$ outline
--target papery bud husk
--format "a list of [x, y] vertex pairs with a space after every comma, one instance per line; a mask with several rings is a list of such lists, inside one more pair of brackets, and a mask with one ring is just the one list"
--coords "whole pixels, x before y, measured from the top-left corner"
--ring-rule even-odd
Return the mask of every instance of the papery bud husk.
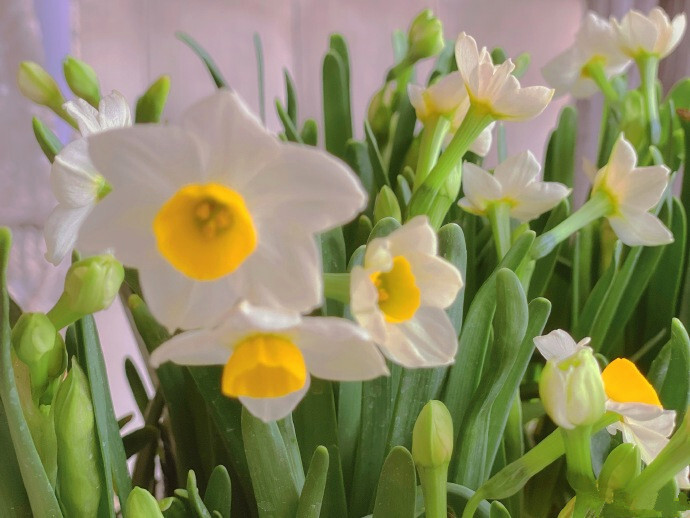
[[448, 410], [441, 401], [432, 400], [425, 405], [419, 415], [413, 429], [412, 446], [412, 454], [415, 464], [422, 468], [435, 468], [449, 464], [453, 451], [453, 439], [454, 439], [452, 418]]
[[155, 498], [146, 490], [140, 487], [134, 487], [130, 493], [126, 505], [126, 516], [129, 518], [163, 518], [163, 515]]

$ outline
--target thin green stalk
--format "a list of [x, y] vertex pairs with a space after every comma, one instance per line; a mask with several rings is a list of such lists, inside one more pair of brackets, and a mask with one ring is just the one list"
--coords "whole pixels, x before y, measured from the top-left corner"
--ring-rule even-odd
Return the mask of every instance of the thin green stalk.
[[650, 138], [650, 142], [653, 146], [658, 144], [661, 136], [661, 127], [659, 117], [659, 112], [656, 83], [658, 72], [659, 59], [657, 55], [645, 54], [636, 59], [636, 62], [640, 72], [642, 94], [644, 98], [649, 126]]
[[597, 85], [604, 95], [607, 102], [614, 105], [619, 99], [618, 93], [609, 80], [606, 75], [602, 61], [594, 59], [585, 65], [584, 70]]
[[490, 222], [497, 253], [498, 261], [502, 260], [510, 248], [511, 244], [510, 211], [510, 206], [508, 202], [498, 201], [489, 205], [487, 212], [488, 218]]
[[439, 116], [425, 126], [422, 131], [420, 143], [419, 153], [413, 188], [415, 192], [422, 184], [436, 163], [444, 140], [450, 128], [450, 122], [445, 116]]
[[419, 476], [424, 498], [425, 518], [447, 518], [447, 483], [448, 467], [446, 464], [445, 468], [433, 468], [429, 469], [421, 468], [418, 469]]
[[345, 304], [349, 303], [350, 293], [350, 273], [323, 273], [324, 291], [325, 297], [331, 299], [341, 302]]

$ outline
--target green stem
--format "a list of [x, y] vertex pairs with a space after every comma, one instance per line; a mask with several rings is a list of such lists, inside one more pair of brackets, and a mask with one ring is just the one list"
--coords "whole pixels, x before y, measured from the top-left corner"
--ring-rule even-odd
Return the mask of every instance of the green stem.
[[592, 467], [590, 446], [592, 426], [580, 426], [570, 430], [561, 430], [563, 435], [567, 465], [567, 479], [571, 486], [576, 492], [576, 499], [573, 518], [587, 517], [590, 510], [599, 507], [595, 480]]
[[590, 223], [600, 218], [611, 214], [613, 207], [611, 199], [605, 192], [600, 191], [594, 193], [586, 203], [575, 212], [555, 227], [538, 237], [535, 241], [532, 248], [532, 258], [538, 259], [547, 255], [560, 243]]
[[350, 273], [323, 273], [324, 287], [324, 291], [325, 297], [341, 302], [345, 304], [349, 303], [350, 293]]
[[608, 103], [615, 104], [619, 99], [618, 93], [613, 86], [607, 77], [603, 64], [600, 60], [594, 60], [587, 63], [584, 68], [589, 77], [595, 82], [602, 92]]
[[488, 218], [490, 222], [499, 262], [502, 260], [510, 248], [511, 244], [510, 211], [510, 207], [509, 203], [502, 201], [498, 201], [490, 204], [487, 210]]
[[650, 142], [653, 146], [659, 143], [661, 132], [661, 128], [659, 118], [656, 81], [657, 80], [659, 59], [657, 55], [645, 54], [638, 58], [636, 62], [640, 72], [642, 93], [645, 101], [650, 134]]
[[418, 468], [419, 476], [424, 498], [425, 514], [426, 518], [447, 518], [447, 486], [448, 464], [444, 466], [437, 468]]
[[46, 315], [57, 330], [60, 330], [75, 322], [84, 316], [83, 314], [70, 310], [70, 305], [65, 294], [63, 293], [54, 306]]
[[450, 122], [445, 116], [440, 116], [435, 118], [428, 124], [424, 127], [421, 137], [417, 167], [415, 175], [413, 190], [417, 190], [422, 184], [436, 163], [444, 140], [450, 128]]

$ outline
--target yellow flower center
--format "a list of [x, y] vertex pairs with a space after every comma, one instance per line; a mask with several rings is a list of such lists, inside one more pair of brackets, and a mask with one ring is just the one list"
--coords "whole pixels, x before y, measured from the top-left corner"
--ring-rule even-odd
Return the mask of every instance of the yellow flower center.
[[252, 218], [241, 195], [235, 191], [223, 185], [215, 183], [206, 184], [189, 184], [177, 191], [159, 210], [153, 222], [153, 229], [159, 252], [175, 268], [192, 279], [200, 281], [208, 281], [217, 279], [235, 271], [255, 249], [257, 244], [257, 235]]
[[244, 339], [235, 346], [233, 352], [223, 370], [221, 384], [223, 394], [230, 397], [248, 396], [254, 398], [272, 398], [284, 396], [298, 390], [303, 387], [306, 381], [307, 371], [303, 356], [299, 348], [289, 339], [281, 336], [270, 334], [255, 334]]
[[620, 403], [628, 402], [633, 403], [644, 403], [661, 407], [661, 403], [657, 394], [653, 387], [631, 361], [623, 358], [618, 358], [609, 364], [602, 373], [602, 377], [604, 384], [606, 393], [609, 398]]
[[393, 260], [393, 268], [387, 272], [376, 272], [370, 275], [371, 280], [378, 290], [378, 305], [384, 315], [385, 320], [392, 323], [399, 323], [411, 319], [420, 305], [420, 291], [416, 284], [416, 281], [409, 262], [404, 256], [395, 256]]

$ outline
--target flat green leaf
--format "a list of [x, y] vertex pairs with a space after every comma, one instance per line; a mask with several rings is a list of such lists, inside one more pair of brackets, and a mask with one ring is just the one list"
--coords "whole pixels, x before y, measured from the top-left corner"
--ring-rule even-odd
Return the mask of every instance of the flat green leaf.
[[544, 181], [554, 181], [562, 183], [572, 188], [574, 183], [575, 153], [575, 149], [577, 137], [578, 123], [576, 109], [572, 106], [566, 106], [561, 111], [558, 121], [558, 126], [552, 133], [547, 151], [547, 155], [545, 159], [544, 176]]
[[179, 31], [175, 33], [177, 38], [188, 46], [203, 62], [211, 76], [217, 88], [228, 87], [228, 83], [227, 82], [218, 68], [215, 62], [208, 52], [195, 40], [189, 35], [183, 32]]
[[135, 114], [135, 123], [155, 123], [159, 122], [163, 111], [167, 101], [170, 88], [170, 76], [163, 75], [154, 82], [141, 97], [137, 100]]
[[347, 142], [352, 138], [352, 128], [350, 108], [350, 94], [348, 86], [347, 72], [348, 68], [341, 55], [331, 49], [326, 55], [323, 62], [323, 103], [325, 142], [327, 152], [344, 159]]
[[303, 143], [300, 135], [295, 125], [296, 123], [292, 121], [292, 120], [279, 99], [275, 99], [275, 104], [278, 115], [283, 125], [286, 137], [291, 142]]
[[401, 227], [400, 222], [390, 217], [380, 219], [373, 228], [371, 232], [367, 241], [367, 244], [374, 239], [382, 237], [386, 237], [394, 231]]
[[378, 484], [373, 512], [373, 518], [413, 518], [415, 514], [415, 501], [416, 479], [414, 462], [409, 451], [403, 447], [397, 446], [391, 450], [385, 461]]
[[253, 41], [257, 66], [257, 75], [258, 91], [260, 115], [261, 120], [265, 125], [266, 121], [265, 89], [264, 63], [262, 42], [259, 34], [255, 32], [253, 35]]
[[210, 476], [204, 496], [204, 503], [207, 509], [212, 513], [217, 512], [221, 518], [231, 518], [231, 503], [232, 497], [231, 478], [225, 466], [219, 465], [213, 471]]
[[0, 516], [11, 518], [24, 518], [32, 515], [29, 501], [23, 481], [21, 472], [14, 448], [6, 414], [1, 401], [0, 403], [0, 442], [3, 446], [0, 450]]
[[[447, 483], [447, 491], [448, 505], [454, 512], [457, 517], [461, 517], [467, 503], [474, 494], [474, 491], [461, 485], [451, 483]], [[486, 500], [482, 500], [473, 516], [483, 518], [489, 518], [490, 514], [490, 504]]]
[[318, 129], [316, 121], [312, 119], [305, 120], [300, 133], [300, 137], [302, 141], [305, 145], [313, 146], [317, 146], [318, 142]]
[[32, 121], [32, 125], [35, 137], [42, 151], [51, 163], [54, 161], [55, 157], [63, 147], [62, 144], [56, 135], [39, 119], [37, 117], [33, 117]]
[[161, 434], [156, 426], [146, 425], [141, 428], [135, 430], [122, 437], [126, 457], [129, 458], [136, 454], [146, 446], [152, 443], [157, 444]]
[[186, 490], [187, 488], [188, 501], [193, 511], [196, 518], [212, 518], [210, 513], [204, 504], [199, 493], [197, 486], [196, 476], [194, 472], [190, 470], [188, 474]]
[[133, 396], [139, 410], [143, 416], [146, 411], [146, 409], [150, 402], [147, 391], [136, 366], [130, 358], [126, 358], [125, 363], [125, 373]]
[[297, 115], [297, 100], [296, 89], [293, 81], [287, 69], [283, 69], [284, 76], [286, 89], [286, 100], [287, 114], [292, 123], [296, 126], [298, 122]]
[[373, 213], [373, 207], [376, 195], [378, 191], [376, 178], [374, 176], [374, 170], [369, 155], [368, 147], [366, 143], [350, 139], [347, 143], [344, 159], [357, 174], [365, 190], [368, 194], [368, 204], [365, 213], [371, 216]]
[[[563, 243], [560, 243], [552, 252], [536, 261], [535, 268], [530, 280], [529, 289], [529, 298], [534, 298], [540, 296], [544, 296], [555, 267]], [[567, 200], [563, 200], [560, 204], [555, 207], [550, 213], [543, 231], [543, 233], [553, 228], [565, 219], [570, 213], [570, 206]]]
[[410, 102], [406, 91], [399, 98], [397, 109], [397, 121], [391, 147], [389, 168], [390, 182], [401, 172], [403, 166], [403, 162], [413, 140], [415, 124], [417, 120], [415, 110]]
[[489, 517], [492, 518], [511, 518], [511, 515], [502, 503], [498, 501], [493, 501], [490, 506], [490, 510]]
[[319, 518], [321, 511], [328, 472], [329, 460], [328, 448], [319, 445], [315, 450], [310, 463], [303, 488], [299, 500], [296, 518]]
[[370, 161], [373, 171], [373, 176], [375, 180], [377, 190], [386, 185], [390, 186], [390, 182], [386, 168], [376, 139], [372, 129], [368, 121], [366, 119], [364, 123], [365, 134], [365, 138], [368, 150]]

